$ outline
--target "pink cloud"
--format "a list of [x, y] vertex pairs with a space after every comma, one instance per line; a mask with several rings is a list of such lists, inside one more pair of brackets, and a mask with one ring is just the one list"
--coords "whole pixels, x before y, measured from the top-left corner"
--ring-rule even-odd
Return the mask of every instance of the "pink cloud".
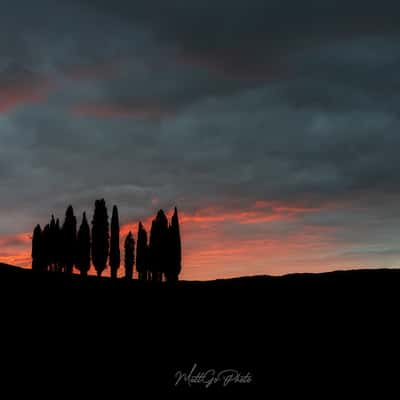
[[49, 78], [37, 72], [22, 68], [18, 65], [10, 64], [4, 69], [0, 71], [0, 113], [9, 111], [21, 105], [32, 104], [45, 101], [52, 86], [52, 83]]
[[31, 233], [20, 233], [13, 235], [6, 235], [0, 236], [0, 262], [12, 265], [28, 268], [31, 266]]
[[29, 104], [33, 104], [42, 102], [46, 100], [50, 90], [50, 83], [46, 80], [42, 80], [44, 81], [19, 86], [2, 88], [0, 84], [0, 113], [4, 113], [23, 105]]
[[20, 233], [18, 234], [12, 235], [8, 235], [0, 236], [0, 249], [7, 248], [14, 248], [23, 247], [30, 243], [32, 234], [28, 233]]

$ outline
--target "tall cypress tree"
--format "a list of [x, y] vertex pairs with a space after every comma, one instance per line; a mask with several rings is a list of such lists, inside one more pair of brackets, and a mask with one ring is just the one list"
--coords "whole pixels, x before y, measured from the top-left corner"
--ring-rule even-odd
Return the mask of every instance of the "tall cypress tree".
[[32, 269], [35, 271], [42, 271], [43, 269], [43, 250], [42, 231], [40, 225], [37, 225], [34, 230], [32, 240]]
[[88, 222], [86, 217], [86, 213], [83, 214], [82, 222], [78, 232], [77, 239], [76, 264], [77, 269], [79, 270], [82, 276], [86, 276], [90, 268], [90, 230]]
[[51, 233], [50, 226], [48, 223], [44, 228], [42, 232], [42, 246], [43, 264], [42, 269], [43, 267], [43, 271], [50, 271], [51, 259]]
[[101, 276], [107, 265], [107, 261], [109, 253], [109, 222], [106, 204], [104, 199], [96, 200], [95, 205], [95, 209], [93, 218], [92, 223], [92, 260], [98, 276]]
[[72, 274], [75, 262], [76, 256], [76, 245], [77, 225], [77, 221], [72, 206], [69, 206], [66, 211], [65, 219], [62, 230], [63, 246], [63, 260], [65, 264], [65, 269], [67, 274]]
[[137, 240], [136, 261], [136, 269], [138, 273], [139, 280], [148, 280], [148, 254], [147, 233], [141, 222], [139, 224]]
[[150, 243], [151, 265], [152, 281], [162, 281], [162, 274], [165, 268], [165, 264], [168, 259], [168, 220], [163, 210], [159, 210], [156, 217], [152, 224], [151, 230]]
[[62, 231], [60, 227], [60, 222], [58, 218], [57, 218], [55, 226], [54, 235], [55, 257], [55, 271], [59, 272], [62, 270], [63, 258], [63, 238]]
[[114, 206], [113, 208], [111, 224], [111, 228], [110, 251], [110, 256], [111, 278], [117, 278], [117, 272], [120, 266], [120, 233], [119, 218], [117, 206]]
[[169, 228], [168, 237], [169, 235], [168, 252], [168, 258], [167, 267], [165, 272], [166, 280], [170, 282], [174, 282], [178, 281], [181, 270], [182, 253], [179, 221], [178, 212], [176, 206], [173, 214]]
[[131, 232], [130, 231], [126, 238], [125, 243], [125, 277], [128, 279], [132, 279], [133, 273], [133, 268], [135, 260], [135, 242], [133, 236]]
[[76, 267], [80, 272], [82, 276], [86, 276], [90, 269], [90, 230], [88, 222], [86, 217], [86, 213], [83, 213], [82, 222], [79, 228], [78, 234], [76, 242]]
[[161, 281], [162, 279], [162, 275], [165, 271], [168, 258], [169, 248], [169, 226], [168, 219], [163, 210], [160, 210], [157, 215], [156, 219], [158, 227], [159, 241], [158, 270], [158, 280]]
[[48, 238], [48, 244], [49, 266], [49, 270], [51, 271], [55, 271], [56, 261], [57, 256], [56, 247], [57, 236], [56, 229], [56, 223], [54, 215], [52, 215], [49, 227]]
[[157, 272], [157, 265], [158, 261], [157, 254], [158, 250], [157, 243], [157, 235], [158, 237], [157, 228], [157, 224], [155, 218], [152, 222], [150, 231], [149, 246], [149, 253], [148, 251], [149, 259], [149, 269], [150, 279], [153, 281], [157, 281], [158, 277]]

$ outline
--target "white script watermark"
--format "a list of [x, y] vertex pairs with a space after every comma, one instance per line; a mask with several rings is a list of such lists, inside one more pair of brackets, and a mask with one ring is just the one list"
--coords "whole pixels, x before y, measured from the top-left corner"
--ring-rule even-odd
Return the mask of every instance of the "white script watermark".
[[249, 384], [253, 382], [253, 377], [250, 372], [242, 373], [235, 369], [215, 370], [217, 369], [200, 370], [197, 364], [195, 363], [189, 372], [177, 371], [175, 374], [175, 386], [186, 385], [191, 388], [194, 385], [199, 385], [208, 388], [214, 385], [220, 385], [224, 387], [235, 384]]

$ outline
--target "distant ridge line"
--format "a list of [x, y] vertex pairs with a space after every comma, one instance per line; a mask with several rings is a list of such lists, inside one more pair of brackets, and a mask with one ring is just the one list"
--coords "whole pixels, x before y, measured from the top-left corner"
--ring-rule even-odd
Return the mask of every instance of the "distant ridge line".
[[[181, 280], [182, 283], [196, 283], [200, 284], [211, 283], [217, 283], [241, 281], [254, 280], [275, 280], [295, 278], [318, 277], [324, 277], [335, 275], [349, 275], [370, 273], [374, 273], [394, 271], [400, 271], [400, 268], [396, 267], [363, 267], [357, 268], [355, 267], [351, 269], [339, 269], [330, 271], [318, 272], [304, 272], [290, 273], [282, 275], [260, 275], [246, 276], [227, 278], [221, 278], [210, 280]], [[0, 263], [0, 272], [6, 270], [16, 272], [23, 272], [32, 273], [32, 269], [25, 268], [4, 263]], [[77, 278], [80, 274], [72, 274]], [[107, 276], [102, 278], [108, 280]]]

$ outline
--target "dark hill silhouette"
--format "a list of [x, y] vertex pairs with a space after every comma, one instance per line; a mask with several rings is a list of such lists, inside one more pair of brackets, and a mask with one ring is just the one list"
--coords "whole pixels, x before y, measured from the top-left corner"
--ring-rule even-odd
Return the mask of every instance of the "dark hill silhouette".
[[[261, 276], [203, 282], [180, 282], [172, 284], [81, 276], [52, 273], [38, 274], [33, 271], [0, 264], [0, 299], [2, 306], [3, 343], [13, 350], [9, 360], [23, 360], [24, 369], [46, 388], [48, 380], [65, 390], [89, 395], [111, 393], [113, 398], [125, 397], [126, 393], [134, 395], [139, 386], [147, 389], [172, 390], [176, 370], [190, 370], [195, 362], [204, 370], [233, 368], [254, 373], [253, 385], [231, 387], [235, 391], [264, 390], [268, 395], [278, 390], [281, 395], [318, 393], [321, 385], [333, 393], [355, 394], [381, 377], [391, 379], [392, 361], [398, 362], [400, 285], [400, 270], [390, 269], [342, 271], [320, 274], [299, 274], [280, 277]], [[78, 373], [86, 378], [77, 379]]]

